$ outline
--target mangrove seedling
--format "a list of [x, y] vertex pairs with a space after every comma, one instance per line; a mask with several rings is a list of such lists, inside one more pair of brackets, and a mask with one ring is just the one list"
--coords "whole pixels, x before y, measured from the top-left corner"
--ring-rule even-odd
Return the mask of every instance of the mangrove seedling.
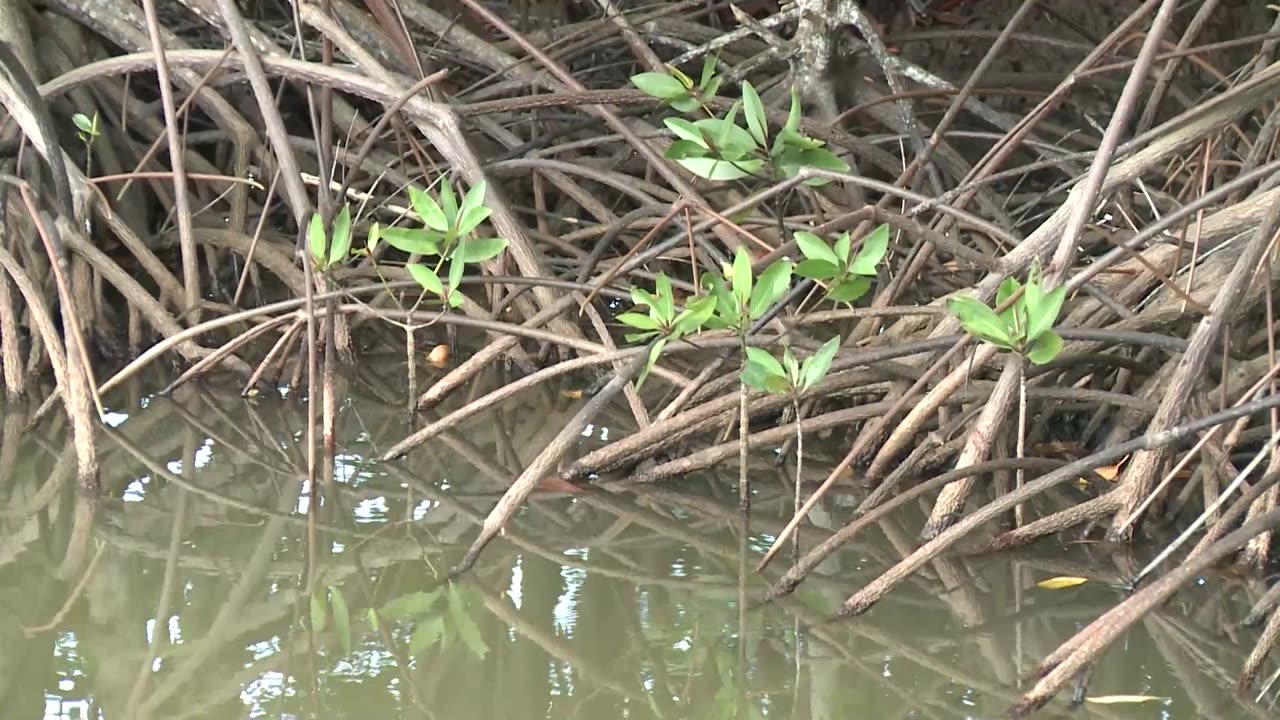
[[996, 297], [996, 308], [1001, 307], [1012, 299], [1012, 304], [1000, 313], [971, 296], [958, 296], [948, 300], [948, 307], [969, 334], [1000, 348], [1012, 352], [1036, 364], [1044, 364], [1053, 360], [1063, 348], [1063, 340], [1053, 329], [1066, 296], [1066, 288], [1062, 285], [1046, 293], [1039, 269], [1033, 267], [1025, 287], [1013, 278], [1008, 278], [1001, 284]]
[[631, 77], [630, 81], [641, 91], [666, 103], [679, 112], [691, 113], [706, 107], [707, 101], [714, 98], [723, 78], [715, 73], [718, 62], [717, 56], [708, 55], [705, 59], [699, 84], [695, 87], [691, 78], [677, 68], [668, 65], [667, 72], [644, 72]]
[[[424, 290], [437, 296], [450, 307], [459, 307], [463, 301], [462, 294], [456, 291], [463, 276], [466, 264], [483, 262], [494, 258], [507, 248], [507, 240], [500, 237], [475, 238], [471, 236], [479, 225], [491, 215], [492, 211], [484, 205], [486, 185], [483, 181], [471, 187], [460, 203], [448, 179], [442, 179], [438, 202], [425, 191], [413, 186], [408, 187], [411, 204], [425, 226], [421, 228], [379, 227], [379, 238], [370, 240], [370, 251], [377, 242], [382, 241], [412, 256], [406, 268], [410, 275]], [[413, 261], [417, 256], [437, 256], [437, 261], [431, 265]], [[439, 274], [446, 261], [449, 261], [447, 289]]]
[[322, 271], [326, 271], [345, 262], [349, 255], [352, 241], [352, 226], [349, 206], [344, 205], [333, 221], [331, 234], [326, 232], [323, 217], [317, 212], [312, 215], [308, 228], [308, 244], [316, 268]]
[[[756, 175], [767, 166], [773, 179], [794, 177], [804, 166], [844, 172], [849, 171], [849, 165], [824, 147], [824, 142], [801, 134], [798, 129], [801, 117], [799, 94], [793, 87], [791, 111], [787, 122], [779, 129], [770, 145], [767, 118], [762, 102], [751, 84], [744, 80], [742, 100], [734, 104], [724, 118], [711, 117], [692, 122], [678, 117], [665, 118], [664, 123], [678, 138], [667, 150], [665, 157], [674, 160], [691, 173], [710, 180], [733, 180]], [[747, 124], [746, 130], [737, 124], [737, 112], [742, 108]], [[807, 185], [818, 186], [829, 182], [824, 178], [813, 178], [806, 181]]]
[[847, 231], [841, 234], [833, 245], [829, 245], [815, 234], [805, 231], [796, 232], [794, 236], [800, 251], [807, 258], [795, 267], [795, 274], [826, 284], [826, 297], [832, 301], [850, 303], [862, 297], [871, 287], [871, 278], [876, 277], [876, 268], [887, 252], [890, 233], [888, 225], [882, 223], [865, 237], [856, 256], [852, 256], [850, 235]]
[[631, 297], [637, 308], [647, 308], [647, 312], [629, 312], [618, 315], [616, 320], [640, 331], [624, 335], [628, 342], [652, 341], [647, 362], [635, 381], [638, 389], [655, 364], [663, 350], [669, 342], [701, 329], [715, 309], [715, 297], [704, 296], [691, 302], [677, 314], [675, 308], [675, 298], [670, 280], [664, 273], [658, 273], [655, 280], [655, 291], [651, 293], [639, 287], [631, 287]]

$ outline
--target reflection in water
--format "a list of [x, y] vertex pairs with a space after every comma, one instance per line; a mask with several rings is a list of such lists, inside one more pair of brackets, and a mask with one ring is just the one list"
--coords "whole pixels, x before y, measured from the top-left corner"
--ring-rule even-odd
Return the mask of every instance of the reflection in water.
[[[471, 574], [451, 585], [444, 578], [517, 467], [576, 406], [552, 394], [549, 405], [507, 406], [391, 466], [366, 461], [402, 433], [400, 403], [364, 398], [345, 410], [335, 484], [320, 494], [313, 546], [307, 538], [311, 494], [303, 479], [302, 414], [287, 401], [266, 397], [255, 404], [205, 391], [117, 407], [101, 453], [105, 496], [96, 505], [76, 495], [64, 427], [24, 431], [24, 416], [10, 408], [0, 449], [0, 702], [5, 718], [608, 718], [960, 719], [998, 717], [1025, 686], [1029, 670], [1053, 648], [1114, 603], [1135, 561], [1084, 546], [1039, 548], [1033, 555], [939, 559], [863, 618], [829, 624], [827, 612], [880, 569], [911, 551], [921, 516], [898, 515], [828, 559], [795, 596], [760, 608], [752, 605], [783, 568], [745, 574], [785, 521], [789, 493], [763, 458], [750, 534], [743, 534], [733, 490], [706, 476], [630, 492], [539, 493]], [[1138, 706], [1091, 705], [1071, 715], [1062, 697], [1043, 716], [1105, 718], [1274, 718], [1275, 692], [1254, 703], [1228, 691], [1256, 632], [1236, 625], [1265, 588], [1255, 580], [1216, 574], [1145, 620], [1091, 672], [1090, 694], [1142, 694], [1166, 699]], [[803, 541], [812, 545], [849, 516], [839, 497], [816, 511]], [[584, 433], [582, 449], [595, 448], [628, 424], [617, 414]], [[1044, 591], [1034, 583], [1056, 575], [1085, 575], [1092, 582], [1068, 590]], [[820, 446], [805, 466], [816, 476], [826, 473]], [[314, 559], [318, 574], [314, 603], [305, 573]], [[92, 531], [78, 536], [76, 518], [90, 516]]]

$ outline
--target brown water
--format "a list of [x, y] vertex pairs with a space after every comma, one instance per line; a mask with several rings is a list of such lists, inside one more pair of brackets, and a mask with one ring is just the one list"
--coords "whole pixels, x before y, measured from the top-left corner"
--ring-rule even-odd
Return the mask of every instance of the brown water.
[[[205, 387], [170, 399], [137, 394], [116, 399], [113, 431], [102, 440], [103, 498], [94, 512], [68, 479], [74, 462], [61, 423], [47, 422], [25, 433], [19, 409], [7, 409], [0, 463], [0, 717], [9, 718], [634, 718], [951, 719], [1000, 717], [1019, 694], [1036, 662], [1121, 597], [1115, 584], [1138, 562], [1102, 554], [1096, 547], [1050, 543], [1025, 554], [937, 561], [860, 619], [828, 623], [826, 611], [913, 547], [922, 508], [901, 514], [845, 547], [789, 600], [740, 612], [740, 598], [756, 599], [786, 563], [760, 577], [747, 571], [781, 525], [790, 501], [767, 462], [755, 471], [757, 494], [751, 534], [743, 537], [730, 470], [627, 493], [537, 494], [515, 524], [486, 551], [477, 570], [453, 586], [443, 581], [519, 462], [529, 460], [580, 402], [553, 391], [493, 410], [400, 463], [382, 465], [366, 459], [405, 435], [403, 404], [393, 389], [360, 383], [342, 408], [337, 479], [312, 516], [301, 449], [305, 415], [292, 400], [265, 396], [251, 401]], [[1229, 690], [1257, 632], [1235, 625], [1264, 587], [1259, 581], [1212, 575], [1140, 624], [1111, 649], [1092, 674], [1092, 695], [1143, 694], [1165, 699], [1142, 705], [1086, 705], [1072, 712], [1062, 696], [1041, 717], [1190, 719], [1275, 717], [1277, 696], [1237, 698]], [[827, 503], [803, 535], [810, 545], [849, 515], [848, 502]], [[621, 411], [586, 429], [582, 447], [595, 447], [627, 431]], [[1058, 575], [1087, 575], [1091, 582], [1066, 590], [1040, 590], [1034, 583]], [[841, 451], [810, 441], [812, 477], [825, 472], [824, 457]], [[317, 607], [303, 583], [312, 562], [320, 579]], [[375, 628], [367, 609], [388, 608]], [[348, 628], [336, 604], [346, 603]]]

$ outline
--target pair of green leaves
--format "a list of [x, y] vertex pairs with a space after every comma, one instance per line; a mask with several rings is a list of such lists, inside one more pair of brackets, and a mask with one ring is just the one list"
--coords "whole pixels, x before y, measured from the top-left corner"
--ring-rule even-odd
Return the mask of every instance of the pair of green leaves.
[[308, 228], [308, 244], [313, 259], [318, 269], [325, 271], [346, 261], [351, 250], [352, 240], [352, 224], [349, 206], [344, 205], [334, 220], [331, 233], [326, 232], [323, 217], [317, 212], [312, 215]]
[[668, 66], [668, 72], [646, 72], [630, 77], [630, 82], [643, 92], [666, 103], [679, 112], [692, 113], [702, 107], [706, 99], [715, 97], [723, 78], [716, 74], [717, 60], [716, 56], [707, 56], [704, 61], [700, 82], [695, 89], [692, 79], [677, 68]]
[[1025, 287], [1013, 278], [1007, 278], [997, 291], [996, 306], [1002, 306], [1021, 290], [1021, 294], [1007, 309], [999, 313], [973, 297], [961, 296], [949, 299], [948, 306], [969, 333], [996, 346], [1016, 353], [1036, 364], [1044, 364], [1053, 360], [1063, 349], [1063, 340], [1052, 328], [1057, 319], [1066, 295], [1066, 287], [1062, 286], [1046, 292], [1038, 267], [1033, 269]]
[[627, 312], [616, 316], [619, 322], [641, 331], [624, 335], [628, 342], [647, 341], [656, 338], [650, 350], [647, 362], [637, 379], [637, 388], [642, 384], [668, 343], [702, 328], [715, 309], [715, 299], [707, 295], [692, 301], [680, 312], [676, 314], [674, 294], [670, 280], [664, 273], [658, 273], [655, 280], [655, 292], [651, 293], [639, 287], [633, 287], [630, 292], [637, 308], [647, 308], [646, 312]]
[[83, 113], [74, 113], [71, 120], [77, 129], [81, 141], [87, 144], [100, 135], [98, 127], [99, 116], [96, 110], [92, 118]]
[[[798, 130], [801, 117], [801, 108], [798, 92], [792, 88], [792, 104], [787, 123], [774, 135], [771, 147], [768, 123], [763, 103], [751, 83], [744, 80], [742, 100], [734, 104], [724, 118], [708, 118], [691, 122], [682, 118], [666, 118], [663, 123], [679, 138], [668, 148], [665, 156], [675, 161], [691, 173], [710, 180], [733, 180], [758, 174], [768, 163], [777, 177], [792, 178], [804, 167], [814, 167], [846, 172], [849, 165], [824, 147], [824, 142], [802, 135]], [[746, 130], [737, 124], [737, 112], [743, 111], [747, 126]], [[805, 183], [816, 186], [829, 182], [823, 178], [812, 178]]]
[[[426, 291], [438, 296], [452, 308], [463, 304], [463, 295], [455, 291], [462, 279], [466, 264], [484, 262], [494, 258], [506, 249], [508, 241], [501, 237], [478, 238], [471, 237], [477, 227], [493, 213], [484, 203], [487, 187], [483, 180], [471, 188], [460, 203], [448, 179], [442, 179], [439, 202], [424, 191], [413, 186], [408, 188], [412, 206], [425, 225], [421, 228], [374, 227], [370, 235], [370, 253], [380, 239], [411, 256], [439, 256], [439, 261], [433, 266], [413, 261], [405, 266], [412, 278]], [[446, 260], [450, 262], [448, 272], [448, 291], [438, 273]]]
[[311, 625], [313, 633], [323, 633], [328, 625], [329, 610], [332, 610], [335, 631], [342, 646], [344, 656], [351, 653], [352, 637], [349, 609], [341, 590], [335, 586], [330, 586], [326, 589], [320, 589], [312, 593], [310, 601], [310, 609]]
[[[414, 658], [429, 648], [438, 644], [445, 648], [450, 642], [460, 641], [474, 654], [482, 660], [489, 650], [477, 625], [468, 611], [473, 599], [469, 591], [453, 583], [431, 591], [410, 593], [390, 601], [380, 610], [383, 616], [394, 621], [412, 622], [414, 626], [410, 637], [409, 652]], [[447, 602], [443, 610], [435, 607], [442, 594]]]
[[781, 362], [765, 349], [757, 347], [746, 347], [746, 364], [743, 369], [742, 380], [749, 387], [770, 393], [800, 395], [821, 381], [829, 371], [840, 344], [840, 337], [833, 337], [817, 351], [802, 362], [798, 362], [789, 348], [785, 348]]
[[796, 232], [794, 236], [798, 247], [806, 259], [798, 264], [795, 269], [797, 275], [827, 283], [829, 288], [826, 297], [837, 302], [852, 302], [863, 296], [871, 287], [871, 278], [876, 277], [876, 268], [887, 253], [890, 233], [887, 225], [881, 224], [865, 237], [856, 256], [852, 256], [850, 235], [847, 231], [841, 234], [831, 246], [814, 234], [806, 231]]

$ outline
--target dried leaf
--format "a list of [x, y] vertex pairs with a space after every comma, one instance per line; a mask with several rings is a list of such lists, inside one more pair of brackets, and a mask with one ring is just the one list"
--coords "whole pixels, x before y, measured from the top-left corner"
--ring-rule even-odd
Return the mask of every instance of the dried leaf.
[[1087, 697], [1086, 701], [1090, 703], [1099, 704], [1134, 704], [1152, 702], [1166, 702], [1170, 699], [1166, 697], [1143, 695], [1106, 695], [1108, 696]]
[[1036, 585], [1040, 588], [1050, 590], [1054, 590], [1074, 587], [1088, 582], [1087, 578], [1066, 576], [1060, 576], [1041, 581]]
[[1123, 463], [1118, 463], [1113, 465], [1100, 467], [1095, 469], [1095, 472], [1104, 479], [1108, 481], [1114, 482], [1119, 473], [1121, 467]]

